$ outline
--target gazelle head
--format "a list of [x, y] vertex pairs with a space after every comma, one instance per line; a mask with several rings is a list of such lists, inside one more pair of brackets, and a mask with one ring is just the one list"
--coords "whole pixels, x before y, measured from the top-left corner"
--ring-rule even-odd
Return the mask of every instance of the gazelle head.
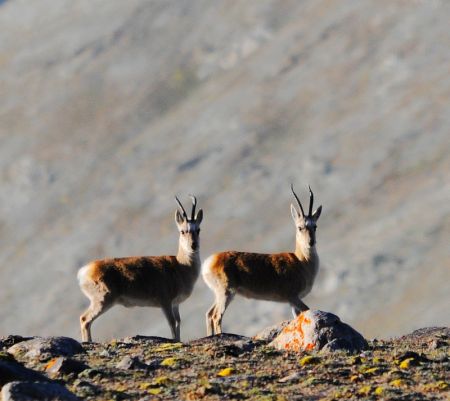
[[189, 253], [198, 251], [200, 243], [199, 242], [200, 226], [203, 216], [203, 212], [201, 208], [196, 215], [195, 212], [197, 201], [196, 196], [190, 195], [192, 202], [192, 206], [191, 217], [189, 218], [183, 206], [177, 196], [175, 199], [180, 208], [175, 211], [175, 219], [180, 235], [180, 244], [185, 251]]
[[314, 194], [309, 186], [310, 200], [308, 214], [309, 215], [305, 215], [302, 205], [291, 184], [291, 189], [294, 196], [300, 209], [300, 214], [293, 204], [291, 204], [291, 213], [295, 223], [297, 229], [296, 232], [296, 241], [304, 247], [313, 247], [316, 242], [316, 238], [315, 231], [316, 233], [317, 222], [320, 216], [322, 208], [322, 204], [312, 213], [314, 198]]

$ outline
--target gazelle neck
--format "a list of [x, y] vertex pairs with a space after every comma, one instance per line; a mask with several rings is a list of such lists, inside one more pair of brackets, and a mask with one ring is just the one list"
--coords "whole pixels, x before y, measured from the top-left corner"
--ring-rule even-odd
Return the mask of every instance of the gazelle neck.
[[196, 251], [188, 250], [186, 250], [180, 243], [179, 245], [178, 252], [176, 257], [178, 262], [183, 265], [194, 266], [200, 266], [200, 253], [198, 248]]
[[317, 254], [315, 245], [311, 246], [303, 241], [298, 241], [297, 239], [296, 243], [295, 254], [300, 261], [310, 262], [316, 258], [317, 258]]

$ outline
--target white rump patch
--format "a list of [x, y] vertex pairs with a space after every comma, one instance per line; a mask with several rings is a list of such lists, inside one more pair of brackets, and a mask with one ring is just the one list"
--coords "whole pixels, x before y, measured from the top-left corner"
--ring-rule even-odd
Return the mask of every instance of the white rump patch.
[[87, 282], [89, 278], [88, 274], [91, 264], [87, 264], [79, 269], [77, 274], [77, 278], [79, 282], [80, 287], [81, 287]]

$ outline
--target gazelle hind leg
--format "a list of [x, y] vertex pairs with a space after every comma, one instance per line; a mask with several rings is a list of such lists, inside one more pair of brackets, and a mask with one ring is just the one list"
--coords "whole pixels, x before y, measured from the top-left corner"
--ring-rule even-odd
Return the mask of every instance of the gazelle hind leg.
[[113, 304], [105, 299], [100, 300], [91, 300], [91, 303], [88, 309], [80, 316], [80, 320], [81, 332], [82, 341], [92, 341], [91, 330], [91, 326], [94, 320], [111, 308]]
[[214, 328], [215, 334], [222, 334], [222, 322], [223, 316], [227, 308], [233, 299], [235, 294], [229, 291], [226, 292], [216, 297], [216, 302], [214, 312]]
[[207, 336], [210, 336], [215, 334], [214, 327], [214, 322], [215, 308], [216, 304], [214, 303], [207, 312], [206, 315], [206, 322]]

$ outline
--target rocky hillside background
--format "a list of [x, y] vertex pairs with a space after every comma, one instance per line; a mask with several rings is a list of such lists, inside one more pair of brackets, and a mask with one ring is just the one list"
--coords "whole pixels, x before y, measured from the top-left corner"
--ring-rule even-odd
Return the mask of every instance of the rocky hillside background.
[[[425, 325], [449, 325], [450, 289], [450, 105], [449, 2], [442, 0], [247, 1], [217, 2], [204, 1], [82, 0], [39, 1], [11, 0], [0, 3], [0, 334], [79, 336], [78, 316], [88, 303], [77, 287], [76, 270], [89, 260], [100, 257], [174, 253], [177, 247], [173, 196], [195, 193], [205, 212], [202, 234], [202, 258], [217, 250], [236, 249], [270, 252], [294, 249], [294, 230], [289, 211], [291, 181], [306, 202], [306, 186], [310, 183], [324, 209], [318, 227], [318, 247], [323, 269], [306, 304], [337, 313], [368, 337], [397, 335]], [[108, 339], [138, 334], [167, 336], [170, 332], [161, 312], [154, 309], [127, 309], [116, 307], [93, 325], [94, 338]], [[225, 330], [250, 335], [290, 314], [288, 306], [236, 299], [224, 319]], [[204, 315], [213, 297], [200, 280], [193, 296], [182, 307], [182, 339], [204, 336]]]

